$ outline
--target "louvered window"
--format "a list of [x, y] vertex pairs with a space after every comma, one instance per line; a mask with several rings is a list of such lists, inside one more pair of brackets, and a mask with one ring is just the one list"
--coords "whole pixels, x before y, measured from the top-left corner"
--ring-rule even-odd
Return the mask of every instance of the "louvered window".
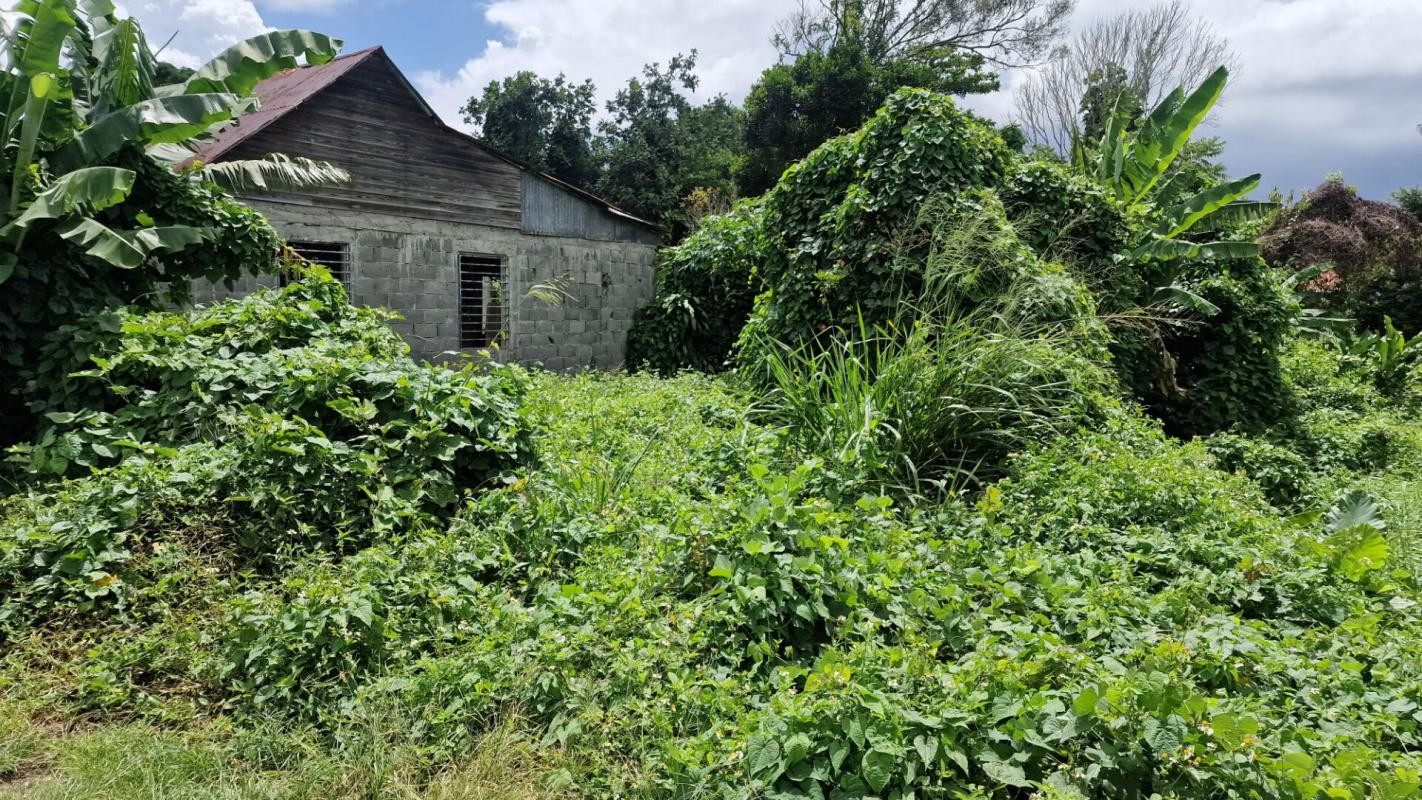
[[486, 348], [496, 341], [503, 330], [505, 316], [504, 311], [506, 277], [503, 258], [499, 256], [472, 254], [459, 254], [460, 280], [460, 336], [462, 348]]
[[[323, 242], [291, 241], [287, 244], [294, 252], [307, 261], [324, 266], [336, 280], [348, 286], [350, 274], [349, 261], [349, 246], [343, 243]], [[290, 276], [283, 273], [282, 286], [290, 282]]]

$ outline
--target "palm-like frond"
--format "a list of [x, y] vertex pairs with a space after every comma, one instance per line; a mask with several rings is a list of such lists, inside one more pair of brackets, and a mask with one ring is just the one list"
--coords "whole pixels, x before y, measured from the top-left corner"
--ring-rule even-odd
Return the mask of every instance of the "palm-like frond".
[[349, 183], [351, 178], [347, 171], [327, 162], [273, 153], [262, 159], [230, 161], [203, 165], [198, 173], [200, 178], [211, 182], [232, 193], [281, 192]]

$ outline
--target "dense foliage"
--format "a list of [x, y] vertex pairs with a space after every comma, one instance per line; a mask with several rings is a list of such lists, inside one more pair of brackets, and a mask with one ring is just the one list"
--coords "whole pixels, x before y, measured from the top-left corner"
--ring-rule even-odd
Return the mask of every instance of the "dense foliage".
[[855, 130], [865, 123], [897, 88], [917, 87], [954, 95], [996, 91], [1000, 82], [994, 74], [982, 72], [983, 58], [956, 53], [929, 63], [907, 60], [875, 61], [857, 35], [836, 43], [825, 52], [811, 51], [788, 63], [778, 64], [765, 70], [746, 98], [746, 154], [736, 173], [738, 188], [745, 195], [759, 195], [774, 186], [786, 168], [831, 138]]
[[1314, 300], [1336, 312], [1352, 316], [1369, 327], [1381, 331], [1385, 316], [1410, 336], [1422, 331], [1422, 314], [1418, 311], [1422, 295], [1422, 221], [1403, 208], [1362, 198], [1339, 178], [1326, 181], [1279, 215], [1260, 235], [1265, 258], [1278, 267], [1296, 272], [1319, 266], [1325, 270], [1306, 285]]
[[481, 96], [469, 99], [462, 111], [466, 122], [476, 126], [482, 139], [503, 152], [555, 177], [579, 187], [593, 187], [600, 174], [592, 146], [592, 116], [595, 109], [593, 84], [590, 80], [576, 85], [560, 74], [555, 80], [544, 79], [529, 71], [522, 71], [501, 81], [488, 83]]
[[[1422, 346], [1384, 317], [1380, 330], [1302, 329], [1294, 289], [1312, 273], [1284, 280], [1256, 256], [1251, 227], [1270, 208], [1241, 199], [1258, 178], [1224, 182], [1205, 169], [1176, 169], [1223, 82], [1222, 72], [1188, 95], [1182, 88], [1144, 118], [1119, 104], [1070, 164], [1023, 157], [951, 100], [924, 90], [897, 91], [860, 131], [828, 142], [792, 168], [765, 197], [706, 220], [659, 267], [659, 299], [639, 313], [631, 357], [649, 373], [736, 366], [735, 377], [537, 374], [486, 360], [417, 366], [378, 310], [351, 307], [341, 286], [320, 268], [292, 269], [286, 286], [183, 312], [153, 305], [181, 294], [183, 278], [267, 267], [274, 256], [271, 229], [211, 187], [172, 172], [129, 141], [89, 181], [35, 174], [34, 233], [113, 222], [140, 239], [159, 209], [178, 226], [211, 233], [129, 268], [92, 256], [134, 277], [102, 300], [52, 307], [47, 328], [33, 330], [16, 394], [38, 426], [7, 453], [0, 501], [0, 792], [24, 797], [1022, 799], [1022, 798], [1422, 798]], [[660, 193], [665, 146], [699, 110], [676, 98], [681, 59], [617, 99], [628, 171]], [[883, 39], [911, 52], [949, 30], [968, 3], [925, 1], [828, 4], [870, 19], [906, 20], [903, 37]], [[45, 268], [54, 287], [103, 283], [103, 268], [54, 240], [59, 256], [11, 239], [12, 282]], [[1048, 26], [1058, 2], [971, 3], [975, 17], [1021, 12]], [[58, 201], [102, 180], [125, 184], [110, 204]], [[178, 293], [154, 300], [128, 296], [171, 277]]]
[[[740, 400], [706, 379], [590, 377], [538, 380], [529, 401], [544, 459], [511, 484], [477, 498], [445, 522], [414, 516], [341, 560], [309, 538], [290, 540], [264, 569], [222, 567], [243, 553], [212, 537], [200, 493], [221, 458], [136, 460], [15, 506], [6, 520], [6, 565], [28, 565], [35, 546], [16, 533], [93, 503], [93, 492], [129, 491], [144, 514], [117, 518], [127, 605], [79, 593], [53, 611], [69, 621], [62, 648], [83, 652], [83, 688], [60, 702], [179, 713], [185, 698], [218, 698], [244, 715], [274, 711], [344, 726], [351, 709], [403, 708], [390, 743], [439, 762], [475, 745], [513, 702], [547, 747], [574, 754], [578, 796], [1020, 796], [1035, 790], [1066, 797], [1239, 796], [1407, 796], [1417, 788], [1417, 615], [1412, 575], [1394, 563], [1395, 540], [1363, 496], [1348, 497], [1331, 514], [1289, 519], [1275, 513], [1246, 479], [1217, 472], [1204, 445], [1179, 445], [1126, 410], [1014, 458], [1005, 480], [969, 501], [908, 508], [886, 495], [847, 483], [826, 463], [746, 420]], [[26, 670], [50, 648], [10, 615], [10, 663]]]
[[656, 266], [657, 299], [637, 310], [629, 337], [627, 363], [630, 369], [654, 371], [666, 376], [687, 368], [708, 372], [721, 371], [762, 287], [758, 270], [764, 254], [763, 225], [764, 204], [758, 200], [744, 201], [728, 214], [710, 217], [679, 246], [662, 250]]
[[6, 553], [4, 617], [46, 612], [46, 597], [119, 598], [143, 587], [128, 571], [145, 536], [167, 536], [173, 524], [196, 527], [209, 544], [272, 559], [287, 540], [306, 548], [361, 546], [382, 532], [457, 505], [463, 492], [480, 487], [532, 456], [518, 407], [525, 383], [517, 369], [419, 367], [409, 360], [407, 346], [385, 324], [385, 314], [350, 307], [338, 282], [312, 274], [300, 282], [187, 314], [125, 310], [64, 328], [42, 357], [55, 363], [40, 374], [62, 376], [25, 387], [47, 424], [34, 444], [14, 449], [11, 460], [35, 477], [75, 475], [81, 503], [46, 510], [21, 537], [26, 545]]
[[[750, 375], [763, 354], [755, 345], [764, 340], [797, 344], [900, 320], [902, 309], [923, 304], [935, 222], [925, 206], [966, 214], [1001, 203], [1008, 215], [993, 224], [1022, 243], [1009, 258], [1022, 264], [1055, 259], [1088, 288], [1092, 302], [1072, 313], [1099, 315], [1111, 329], [1113, 363], [1124, 385], [1178, 434], [1208, 433], [1239, 424], [1256, 431], [1286, 414], [1291, 402], [1280, 376], [1279, 353], [1298, 313], [1293, 297], [1257, 255], [1248, 225], [1273, 206], [1241, 199], [1258, 185], [1258, 175], [1221, 183], [1203, 163], [1189, 161], [1190, 137], [1224, 89], [1227, 75], [1222, 69], [1191, 93], [1178, 88], [1146, 117], [1119, 103], [1094, 146], [1080, 145], [1072, 165], [1014, 154], [992, 128], [961, 111], [946, 96], [902, 89], [857, 133], [831, 141], [791, 168], [763, 199], [759, 216], [735, 215], [667, 252], [661, 296], [639, 314], [633, 340], [657, 352], [654, 359], [639, 345], [631, 364], [669, 372], [679, 368], [716, 369], [724, 359], [723, 325], [736, 325], [747, 295], [763, 290], [742, 332], [740, 364]], [[735, 275], [734, 284], [752, 291], [722, 292], [723, 282], [686, 282], [682, 276]], [[716, 309], [717, 328], [701, 329], [690, 324], [701, 307]]]
[[184, 299], [192, 279], [230, 280], [245, 272], [274, 269], [279, 241], [264, 219], [196, 180], [173, 174], [168, 167], [191, 154], [183, 145], [235, 116], [261, 79], [304, 60], [321, 64], [339, 51], [340, 41], [306, 31], [277, 31], [234, 45], [177, 85], [155, 87], [160, 68], [135, 20], [117, 18], [112, 3], [45, 0], [23, 3], [13, 23], [6, 26], [5, 70], [0, 75], [7, 146], [0, 153], [0, 180], [6, 200], [0, 208], [0, 416], [0, 445], [28, 436], [32, 421], [16, 393], [37, 359], [36, 348], [66, 322], [121, 304], [142, 303], [155, 307]]

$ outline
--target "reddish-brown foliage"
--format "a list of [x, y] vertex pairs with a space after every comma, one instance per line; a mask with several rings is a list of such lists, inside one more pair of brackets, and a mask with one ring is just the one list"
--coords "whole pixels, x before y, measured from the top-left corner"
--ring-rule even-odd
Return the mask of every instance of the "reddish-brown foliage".
[[1259, 238], [1263, 255], [1271, 264], [1297, 270], [1323, 263], [1334, 263], [1338, 283], [1345, 284], [1353, 278], [1376, 272], [1411, 273], [1422, 269], [1422, 221], [1401, 208], [1386, 203], [1364, 200], [1340, 181], [1330, 180], [1305, 195], [1304, 201], [1284, 211]]

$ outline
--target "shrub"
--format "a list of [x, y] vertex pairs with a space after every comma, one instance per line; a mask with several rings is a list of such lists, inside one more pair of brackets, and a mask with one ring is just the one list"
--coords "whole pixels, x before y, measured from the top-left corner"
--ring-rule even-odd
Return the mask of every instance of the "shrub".
[[[1289, 337], [1295, 332], [1299, 308], [1291, 293], [1282, 286], [1277, 275], [1258, 259], [1242, 259], [1208, 266], [1187, 277], [1191, 289], [1218, 309], [1217, 314], [1167, 330], [1163, 341], [1175, 364], [1163, 380], [1146, 380], [1143, 375], [1158, 370], [1159, 358], [1130, 358], [1130, 344], [1117, 349], [1122, 355], [1121, 371], [1153, 412], [1166, 422], [1167, 429], [1178, 435], [1204, 435], [1234, 427], [1259, 432], [1292, 414], [1295, 405], [1283, 377], [1279, 358]], [[1129, 335], [1117, 339], [1129, 344]]]
[[1008, 151], [996, 131], [956, 108], [949, 98], [922, 90], [900, 89], [859, 132], [826, 143], [788, 171], [764, 200], [767, 255], [762, 271], [769, 296], [759, 310], [759, 324], [770, 337], [791, 345], [803, 342], [834, 326], [853, 328], [860, 313], [871, 325], [892, 319], [902, 298], [916, 296], [922, 287], [924, 243], [915, 224], [922, 203], [937, 195], [950, 201], [965, 190], [997, 185], [1007, 168]]
[[64, 340], [58, 329], [110, 309], [130, 304], [136, 309], [157, 310], [189, 300], [192, 279], [231, 281], [246, 273], [271, 272], [277, 270], [281, 239], [262, 216], [212, 187], [194, 183], [139, 154], [126, 153], [121, 160], [139, 176], [129, 202], [106, 212], [106, 224], [119, 228], [139, 226], [140, 215], [163, 225], [191, 225], [211, 230], [210, 237], [180, 253], [163, 255], [163, 266], [124, 270], [89, 263], [78, 248], [61, 241], [53, 247], [28, 252], [0, 294], [0, 388], [0, 448], [30, 437], [41, 422], [27, 407], [28, 392], [13, 392], [37, 382], [63, 380], [63, 374], [46, 371], [59, 366], [44, 351], [45, 343]]
[[1140, 276], [1119, 267], [1113, 258], [1127, 249], [1133, 234], [1126, 209], [1098, 184], [1061, 163], [1039, 159], [1025, 158], [1017, 160], [998, 191], [1007, 214], [1021, 240], [1042, 258], [1065, 264], [1076, 278], [1084, 282], [1091, 290], [1102, 314], [1112, 314], [1127, 308], [1144, 287]]
[[744, 201], [728, 214], [706, 218], [694, 233], [677, 246], [661, 251], [657, 266], [657, 297], [638, 310], [628, 337], [628, 367], [633, 370], [646, 370], [667, 376], [683, 368], [715, 373], [724, 369], [732, 347], [750, 312], [756, 295], [761, 291], [760, 265], [764, 259], [764, 206], [759, 200]]
[[[9, 611], [24, 606], [33, 610], [73, 601], [87, 607], [108, 600], [127, 601], [153, 579], [151, 549], [164, 536], [190, 537], [247, 565], [266, 565], [284, 549], [346, 551], [459, 503], [463, 496], [531, 459], [530, 433], [518, 406], [527, 382], [519, 368], [466, 365], [462, 370], [414, 365], [380, 313], [350, 308], [338, 283], [315, 273], [292, 285], [186, 313], [124, 311], [68, 333], [86, 345], [74, 352], [94, 364], [33, 395], [49, 426], [35, 445], [18, 450], [18, 461], [35, 475], [90, 474], [47, 498], [40, 494], [6, 523], [5, 569], [0, 571]], [[69, 355], [53, 351], [56, 364]]]
[[1340, 179], [1330, 179], [1305, 195], [1301, 203], [1287, 209], [1259, 236], [1265, 258], [1274, 266], [1295, 271], [1322, 264], [1332, 264], [1330, 271], [1308, 285], [1320, 301], [1357, 318], [1366, 325], [1379, 330], [1386, 315], [1409, 336], [1422, 332], [1422, 321], [1416, 310], [1422, 284], [1422, 221], [1404, 209], [1386, 203], [1364, 200]]
[[1112, 387], [1096, 363], [1105, 356], [1104, 337], [1088, 293], [1059, 267], [1042, 263], [1017, 240], [992, 192], [968, 192], [953, 200], [930, 200], [921, 215], [929, 245], [918, 269], [922, 285], [919, 295], [905, 295], [892, 319], [873, 328], [862, 316], [855, 331], [838, 330], [798, 345], [773, 340], [759, 318], [742, 332], [742, 377], [763, 397], [757, 408], [766, 421], [783, 426], [804, 452], [818, 454], [852, 486], [864, 481], [880, 490], [921, 495], [972, 483], [992, 474], [1007, 454], [1041, 438], [1071, 430]]

